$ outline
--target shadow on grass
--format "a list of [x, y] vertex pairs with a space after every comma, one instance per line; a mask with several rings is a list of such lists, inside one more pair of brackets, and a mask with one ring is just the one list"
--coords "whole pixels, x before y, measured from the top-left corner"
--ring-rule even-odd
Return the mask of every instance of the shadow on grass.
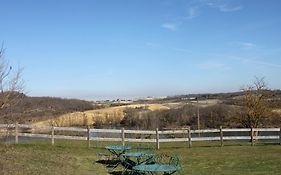
[[117, 160], [97, 160], [96, 163], [99, 163], [104, 165], [108, 168], [113, 168], [117, 166], [120, 162]]
[[98, 160], [95, 162], [106, 166], [107, 169], [108, 167], [109, 171], [108, 173], [114, 175], [122, 175], [125, 173], [122, 171], [113, 171], [118, 165], [120, 163], [116, 160]]
[[267, 146], [276, 145], [280, 145], [280, 143], [272, 142], [271, 143], [267, 142], [258, 142], [254, 143], [254, 146]]
[[130, 172], [116, 171], [112, 171], [114, 172], [109, 172], [109, 174], [116, 175], [145, 175], [142, 173], [134, 173]]
[[116, 175], [123, 175], [123, 171], [112, 171], [114, 172], [109, 172], [109, 174]]
[[115, 169], [120, 165], [122, 165], [119, 160], [99, 160], [95, 162], [106, 166], [107, 169], [108, 167], [108, 173], [114, 175], [140, 175], [140, 173], [135, 173], [123, 171], [117, 170]]

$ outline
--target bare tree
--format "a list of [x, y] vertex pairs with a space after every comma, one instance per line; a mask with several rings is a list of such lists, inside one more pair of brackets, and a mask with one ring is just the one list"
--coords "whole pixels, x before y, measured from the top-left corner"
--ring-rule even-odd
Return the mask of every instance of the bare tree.
[[256, 128], [261, 126], [266, 117], [268, 117], [269, 113], [267, 102], [268, 91], [267, 86], [264, 80], [264, 78], [257, 78], [257, 76], [253, 84], [246, 87], [241, 90], [244, 92], [243, 100], [244, 108], [245, 109], [244, 113], [240, 119], [241, 124], [245, 127], [252, 128]]
[[[12, 108], [19, 100], [22, 95], [22, 93], [24, 89], [24, 84], [22, 78], [22, 68], [19, 68], [14, 71], [12, 67], [9, 63], [5, 58], [5, 50], [3, 46], [0, 49], [0, 110], [3, 110], [7, 108], [13, 109]], [[10, 119], [3, 122], [9, 123], [14, 122], [12, 118]]]

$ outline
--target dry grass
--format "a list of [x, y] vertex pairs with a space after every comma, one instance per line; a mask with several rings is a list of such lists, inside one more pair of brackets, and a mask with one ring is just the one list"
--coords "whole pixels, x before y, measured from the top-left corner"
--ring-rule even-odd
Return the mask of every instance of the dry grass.
[[276, 113], [281, 114], [281, 109], [276, 109], [272, 110], [272, 112]]
[[166, 106], [161, 104], [135, 104], [133, 105], [121, 106], [115, 107], [111, 107], [103, 109], [91, 110], [83, 112], [77, 112], [66, 114], [63, 115], [54, 119], [49, 119], [47, 120], [34, 123], [32, 124], [41, 125], [51, 125], [53, 122], [55, 126], [82, 126], [91, 125], [97, 122], [104, 123], [109, 123], [107, 122], [114, 123], [119, 122], [123, 119], [124, 115], [124, 110], [128, 108], [145, 107], [153, 111], [158, 110], [165, 110], [170, 108]]

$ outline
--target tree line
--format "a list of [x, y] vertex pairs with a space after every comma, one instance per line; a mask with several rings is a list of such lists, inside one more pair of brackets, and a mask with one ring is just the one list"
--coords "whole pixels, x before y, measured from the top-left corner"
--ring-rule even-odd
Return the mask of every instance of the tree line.
[[[281, 127], [281, 115], [280, 108], [281, 101], [280, 94], [275, 91], [268, 90], [267, 84], [265, 82], [264, 78], [255, 78], [255, 80], [252, 84], [242, 88], [240, 93], [236, 93], [237, 96], [233, 96], [234, 93], [230, 94], [229, 99], [225, 100], [221, 103], [204, 107], [200, 106], [195, 103], [188, 104], [179, 108], [161, 111], [151, 111], [146, 108], [130, 109], [126, 109], [124, 119], [120, 122], [121, 126], [146, 129], [161, 128], [176, 128], [189, 126], [194, 129], [198, 129], [200, 123], [200, 128], [218, 128], [219, 126], [228, 127], [244, 127], [248, 128], [267, 127]], [[277, 108], [277, 111], [273, 110]]]
[[72, 99], [67, 99], [51, 97], [31, 97], [21, 94], [18, 98], [17, 105], [7, 107], [0, 110], [0, 123], [12, 123], [16, 122], [25, 123], [30, 123], [41, 120], [53, 118], [59, 116], [63, 114], [80, 111], [90, 110], [99, 108], [102, 106], [94, 106], [91, 102], [82, 100]]

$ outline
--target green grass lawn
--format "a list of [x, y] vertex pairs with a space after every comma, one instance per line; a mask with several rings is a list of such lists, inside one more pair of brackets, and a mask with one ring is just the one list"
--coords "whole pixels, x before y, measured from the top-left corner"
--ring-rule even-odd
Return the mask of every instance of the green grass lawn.
[[[98, 160], [97, 153], [103, 150], [100, 148], [96, 148], [96, 146], [102, 147], [105, 145], [115, 144], [113, 143], [91, 143], [92, 147], [88, 149], [86, 142], [80, 141], [76, 141], [56, 140], [55, 146], [51, 146], [49, 141], [26, 142], [15, 145], [12, 144], [7, 146], [3, 144], [0, 144], [0, 174], [10, 174], [14, 175], [21, 174], [25, 175], [32, 174], [44, 174], [48, 175], [59, 174], [75, 174], [80, 175], [108, 174], [105, 166], [95, 162]], [[252, 147], [247, 143], [234, 145], [230, 143], [223, 147], [217, 147], [218, 143], [210, 142], [208, 143], [195, 143], [192, 148], [186, 148], [187, 143], [161, 144], [161, 149], [155, 152], [159, 153], [174, 154], [179, 156], [184, 170], [184, 174], [191, 174], [195, 175], [208, 174], [222, 174], [226, 175], [235, 174], [251, 175], [270, 174], [280, 174], [281, 170], [281, 146], [276, 144], [262, 144]]]

